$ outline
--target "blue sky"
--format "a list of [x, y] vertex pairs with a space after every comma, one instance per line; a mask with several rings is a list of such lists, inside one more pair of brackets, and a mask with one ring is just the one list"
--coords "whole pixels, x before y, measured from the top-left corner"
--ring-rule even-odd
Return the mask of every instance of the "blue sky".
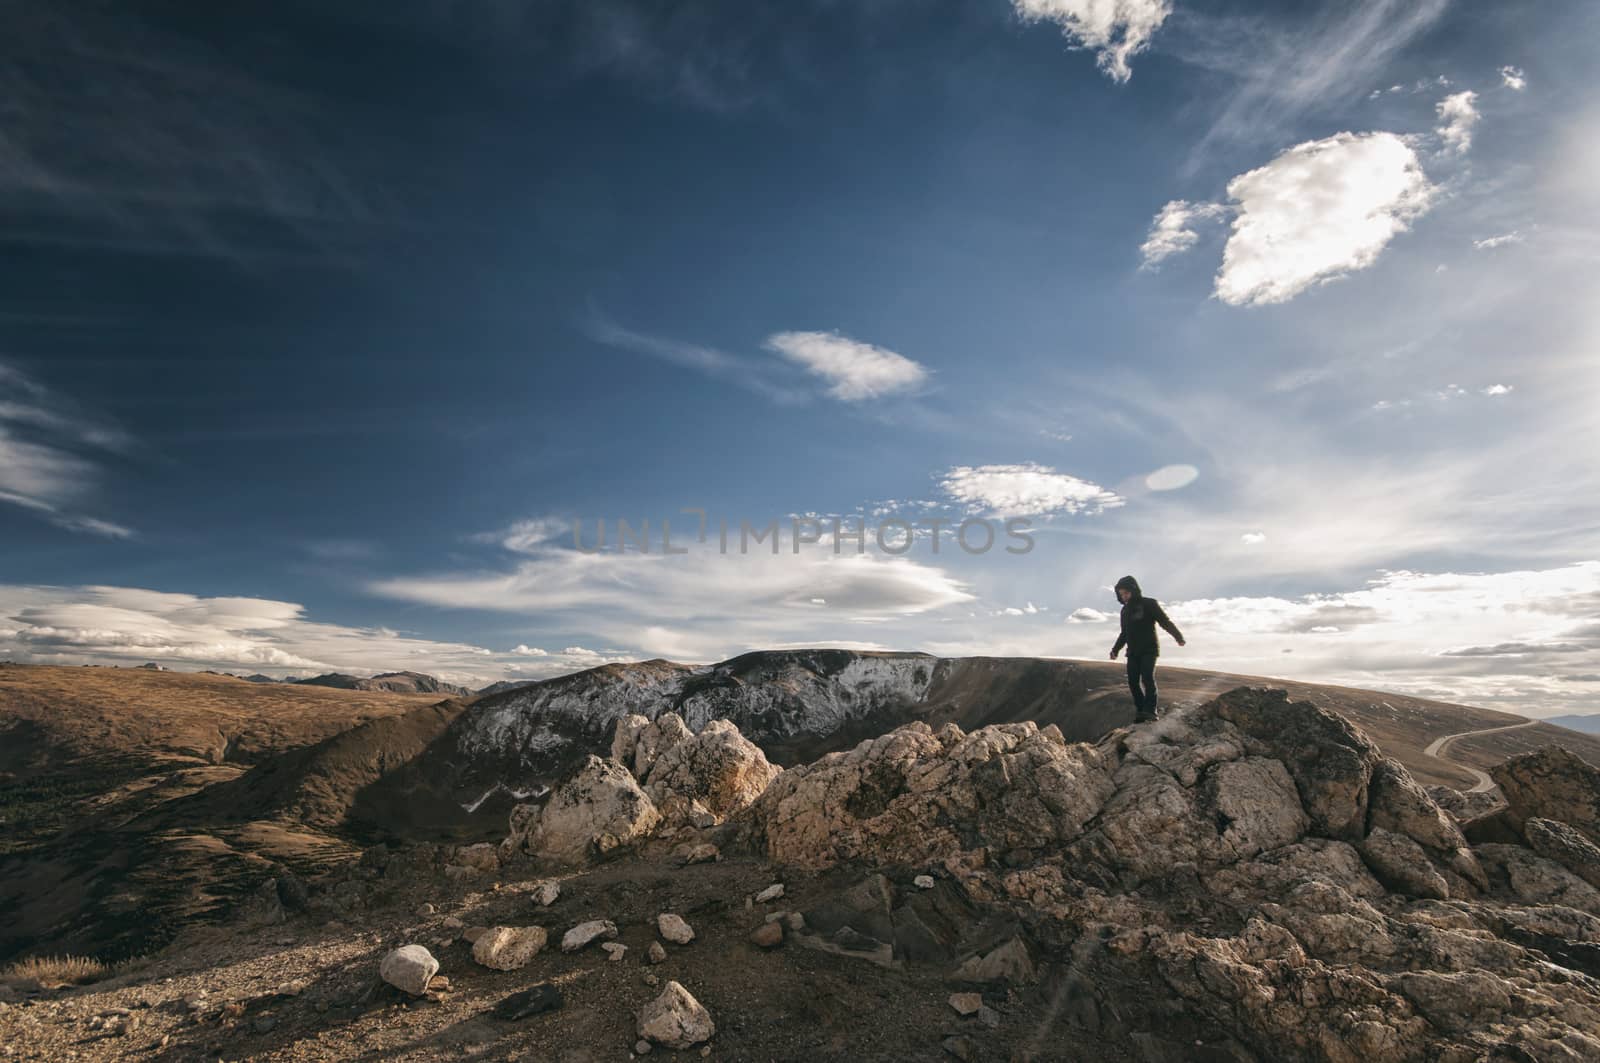
[[[504, 3], [397, 5], [335, 14], [309, 3], [205, 15], [157, 3], [18, 11], [0, 54], [0, 206], [6, 283], [0, 313], [0, 657], [293, 673], [415, 668], [474, 683], [655, 655], [700, 662], [767, 645], [852, 645], [937, 652], [1103, 656], [1113, 638], [1109, 584], [1133, 571], [1191, 635], [1171, 663], [1353, 683], [1553, 714], [1594, 705], [1600, 686], [1600, 507], [1596, 506], [1600, 109], [1590, 51], [1600, 13], [1581, 3], [1238, 4], [1065, 0], [758, 4]], [[1030, 522], [1030, 552], [963, 552], [950, 529], [961, 520]], [[652, 552], [574, 550], [572, 529], [623, 520], [652, 523]], [[781, 553], [720, 553], [714, 527], [777, 520]], [[870, 530], [900, 518], [920, 525], [905, 553], [880, 550]], [[863, 553], [828, 534], [835, 515], [870, 528]], [[818, 515], [820, 542], [794, 544], [795, 516]], [[660, 553], [663, 519], [687, 553]]]

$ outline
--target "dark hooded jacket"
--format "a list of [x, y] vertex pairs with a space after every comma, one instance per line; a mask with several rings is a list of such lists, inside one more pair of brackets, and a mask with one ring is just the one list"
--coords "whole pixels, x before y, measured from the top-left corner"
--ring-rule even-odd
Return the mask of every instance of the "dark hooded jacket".
[[1183, 636], [1155, 599], [1143, 596], [1136, 580], [1130, 575], [1119, 580], [1113, 591], [1128, 588], [1133, 594], [1121, 609], [1121, 630], [1113, 649], [1114, 654], [1126, 647], [1130, 658], [1139, 655], [1158, 656], [1160, 651], [1155, 628], [1157, 623], [1176, 639], [1182, 642]]

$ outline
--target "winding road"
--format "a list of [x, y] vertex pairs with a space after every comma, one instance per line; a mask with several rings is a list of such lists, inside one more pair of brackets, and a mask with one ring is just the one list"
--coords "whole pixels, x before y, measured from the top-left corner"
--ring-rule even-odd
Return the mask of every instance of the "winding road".
[[1493, 788], [1495, 784], [1488, 774], [1478, 769], [1450, 759], [1443, 754], [1449, 745], [1459, 739], [1528, 727], [1541, 721], [1535, 720], [1527, 720], [1520, 723], [1451, 734], [1438, 738], [1424, 749], [1424, 755], [1440, 760], [1474, 776], [1476, 781], [1468, 792], [1484, 792]]

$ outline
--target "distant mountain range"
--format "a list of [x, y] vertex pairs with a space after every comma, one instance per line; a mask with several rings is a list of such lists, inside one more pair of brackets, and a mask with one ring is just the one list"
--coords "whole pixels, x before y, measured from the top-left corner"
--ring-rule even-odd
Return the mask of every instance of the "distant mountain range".
[[379, 674], [366, 678], [340, 673], [330, 673], [310, 678], [293, 680], [297, 684], [321, 686], [350, 690], [440, 694], [454, 696], [465, 696], [473, 693], [469, 688], [445, 682], [435, 677], [421, 673], [402, 671]]
[[1600, 734], [1600, 714], [1574, 714], [1547, 718], [1544, 722], [1573, 730], [1591, 734]]

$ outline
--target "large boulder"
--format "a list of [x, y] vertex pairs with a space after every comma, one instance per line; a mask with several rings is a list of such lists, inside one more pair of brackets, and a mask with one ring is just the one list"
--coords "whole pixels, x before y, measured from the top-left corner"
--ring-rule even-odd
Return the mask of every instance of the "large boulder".
[[1371, 778], [1383, 755], [1364, 734], [1343, 717], [1307, 702], [1291, 702], [1284, 690], [1240, 688], [1217, 697], [1204, 708], [1232, 724], [1244, 737], [1248, 752], [1281, 761], [1295, 783], [1314, 830], [1324, 836], [1354, 842], [1365, 837]]
[[[721, 719], [709, 721], [699, 735], [679, 735], [653, 755], [643, 779], [645, 791], [659, 807], [672, 797], [687, 801], [686, 816], [692, 817], [696, 805], [717, 818], [726, 818], [751, 805], [783, 770], [769, 763], [762, 750], [743, 736], [732, 722]], [[664, 721], [676, 719], [675, 714], [667, 713], [652, 726], [661, 726]]]
[[680, 742], [693, 737], [693, 733], [678, 713], [666, 711], [653, 720], [639, 714], [630, 714], [620, 719], [614, 729], [611, 755], [613, 759], [624, 765], [639, 779], [645, 779], [661, 754]]
[[916, 722], [777, 776], [753, 806], [744, 830], [777, 863], [821, 869], [845, 860], [862, 859], [884, 864], [923, 864], [963, 850], [972, 837], [999, 849], [1056, 847], [1077, 837], [1116, 789], [1111, 777], [1116, 753], [1097, 746], [1067, 744], [1056, 727], [1039, 728], [1031, 722], [987, 726], [968, 735], [951, 723], [934, 732], [926, 723]]
[[1507, 801], [1507, 817], [1519, 829], [1531, 818], [1556, 820], [1568, 824], [1596, 844], [1600, 844], [1600, 770], [1569, 751], [1552, 745], [1534, 752], [1513, 757], [1489, 769]]
[[1600, 888], [1600, 847], [1567, 824], [1559, 821], [1539, 818], [1529, 818], [1523, 825], [1523, 832], [1531, 849], [1540, 855], [1560, 864], [1592, 886]]
[[502, 851], [527, 853], [557, 862], [575, 863], [645, 838], [656, 828], [660, 818], [653, 802], [638, 785], [632, 773], [615, 761], [590, 756], [551, 793], [545, 804], [518, 806], [511, 815], [511, 832], [502, 844]]

